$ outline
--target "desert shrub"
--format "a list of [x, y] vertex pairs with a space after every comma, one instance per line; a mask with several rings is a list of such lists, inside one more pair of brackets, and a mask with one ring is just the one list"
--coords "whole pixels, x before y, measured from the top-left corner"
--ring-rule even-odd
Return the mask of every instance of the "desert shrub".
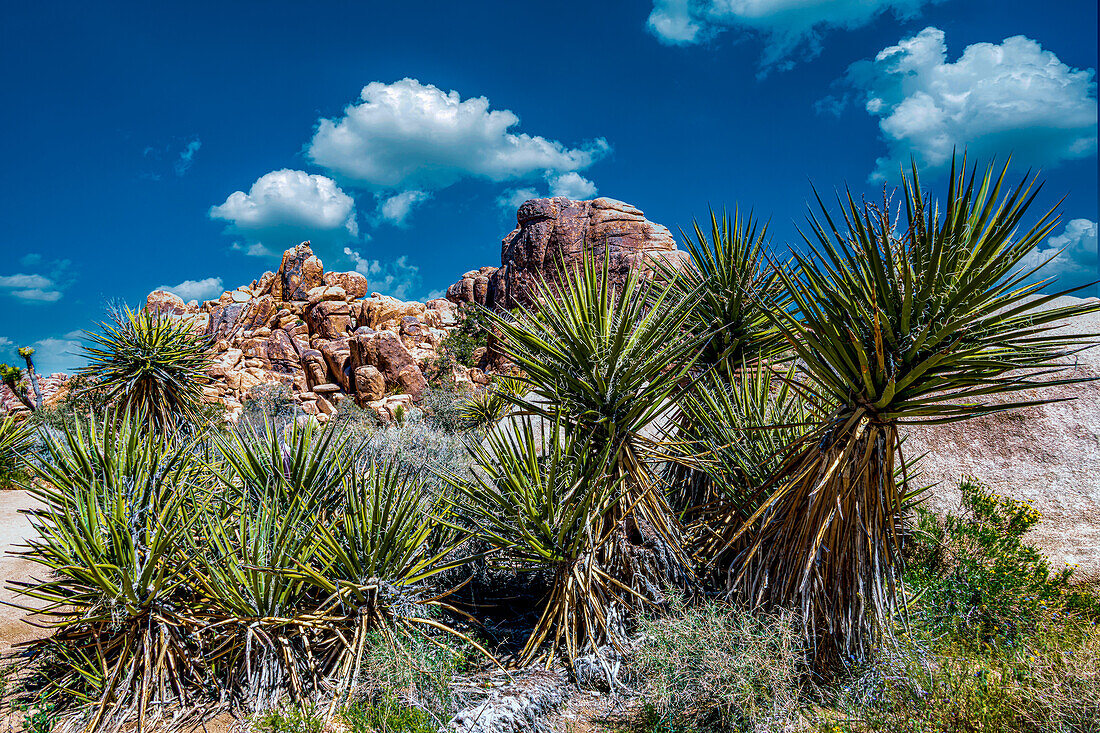
[[1093, 620], [1100, 619], [1100, 604], [1091, 593], [1071, 585], [1072, 567], [1053, 572], [1041, 552], [1023, 539], [1025, 535], [1040, 519], [1040, 513], [1027, 503], [994, 493], [972, 477], [960, 483], [961, 502], [959, 512], [939, 516], [924, 507], [918, 507], [916, 531], [909, 552], [908, 586], [919, 596], [917, 608], [918, 622], [938, 635], [946, 634], [989, 642], [999, 639], [1010, 640], [1047, 619], [1050, 614], [1077, 614]]
[[359, 459], [369, 462], [394, 462], [406, 469], [423, 473], [431, 485], [439, 487], [442, 482], [435, 478], [438, 473], [447, 474], [464, 471], [470, 460], [467, 450], [467, 435], [438, 428], [431, 420], [409, 417], [404, 422], [362, 429], [356, 433], [356, 440], [352, 442]]
[[391, 695], [371, 703], [358, 703], [346, 709], [341, 715], [342, 722], [349, 733], [436, 733], [439, 729], [428, 712], [408, 704]]
[[253, 721], [254, 730], [266, 733], [323, 733], [328, 728], [323, 716], [323, 711], [312, 705], [284, 705], [268, 711], [256, 717]]
[[463, 419], [462, 408], [468, 392], [457, 387], [453, 382], [449, 384], [442, 384], [429, 388], [423, 396], [422, 406], [425, 421], [436, 428], [452, 432], [457, 432], [465, 428]]
[[453, 675], [465, 668], [473, 649], [456, 637], [430, 638], [423, 631], [411, 629], [386, 638], [376, 632], [369, 635], [360, 676], [361, 694], [344, 715], [345, 721], [352, 730], [372, 730], [366, 727], [356, 728], [357, 720], [361, 725], [373, 721], [373, 730], [385, 730], [381, 723], [386, 722], [392, 731], [418, 731], [425, 728], [436, 730], [443, 727], [456, 711], [456, 699], [451, 683]]
[[644, 698], [641, 725], [651, 731], [754, 731], [787, 730], [799, 717], [803, 656], [791, 616], [755, 615], [729, 605], [712, 602], [689, 608], [676, 607], [671, 618], [647, 618], [640, 623], [641, 641], [633, 652], [634, 667], [643, 686]]
[[277, 382], [258, 385], [249, 390], [242, 402], [243, 408], [241, 419], [242, 424], [259, 428], [266, 422], [281, 426], [294, 419], [300, 411], [292, 389], [284, 383]]
[[67, 428], [71, 428], [78, 424], [87, 429], [90, 414], [99, 414], [111, 407], [111, 402], [95, 377], [78, 374], [71, 377], [64, 385], [68, 393], [53, 405], [45, 405], [32, 414], [31, 419], [36, 425], [62, 432]]
[[478, 349], [487, 346], [492, 323], [485, 308], [472, 304], [461, 307], [456, 313], [459, 323], [457, 329], [451, 331], [441, 344], [443, 351], [452, 358], [457, 364], [469, 366], [474, 364], [474, 352]]
[[896, 648], [881, 648], [875, 658], [838, 689], [837, 715], [825, 729], [832, 731], [939, 732], [974, 731], [1092, 733], [1100, 728], [1100, 626], [1050, 618], [1035, 631], [1019, 637], [1011, 644], [1000, 641], [980, 647], [968, 643], [903, 640]]

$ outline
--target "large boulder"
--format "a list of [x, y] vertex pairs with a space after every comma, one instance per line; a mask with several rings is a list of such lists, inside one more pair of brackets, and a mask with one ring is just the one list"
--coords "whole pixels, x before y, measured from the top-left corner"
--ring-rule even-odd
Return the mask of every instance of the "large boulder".
[[[921, 482], [937, 484], [929, 494], [928, 504], [939, 511], [959, 510], [958, 482], [971, 475], [998, 493], [1030, 502], [1043, 516], [1028, 537], [1050, 556], [1055, 570], [1064, 563], [1079, 564], [1082, 576], [1100, 574], [1100, 381], [1086, 381], [1072, 384], [1054, 385], [1006, 397], [990, 398], [990, 403], [1040, 399], [1053, 401], [955, 423], [907, 428], [904, 449], [908, 457], [926, 454], [917, 465]], [[1063, 371], [1037, 378], [1046, 381], [1100, 378], [1100, 348], [1090, 348], [1062, 360]], [[1100, 333], [1100, 313], [1078, 317], [1058, 331], [1083, 335]], [[1081, 299], [1067, 296], [1057, 299], [1052, 306], [1080, 303]]]
[[277, 282], [282, 286], [281, 301], [306, 301], [310, 289], [325, 285], [322, 261], [315, 256], [308, 240], [291, 249], [285, 250], [278, 274]]
[[343, 289], [346, 293], [348, 297], [357, 299], [365, 297], [368, 291], [368, 282], [367, 278], [358, 272], [351, 271], [349, 272], [328, 272], [324, 273], [324, 282], [326, 285], [337, 286]]
[[629, 204], [607, 198], [579, 201], [558, 197], [528, 200], [517, 210], [517, 227], [503, 239], [500, 268], [487, 267], [467, 273], [447, 290], [447, 298], [456, 303], [477, 303], [488, 307], [509, 308], [517, 304], [532, 305], [537, 282], [542, 278], [553, 284], [561, 280], [563, 264], [566, 271], [578, 264], [585, 253], [600, 261], [607, 255], [611, 276], [616, 284], [621, 284], [633, 269], [650, 275], [659, 261], [678, 267], [684, 261], [669, 230], [646, 219], [642, 211]]
[[185, 302], [177, 294], [162, 290], [155, 290], [148, 294], [145, 308], [147, 312], [174, 315], [181, 315], [188, 312], [188, 308]]

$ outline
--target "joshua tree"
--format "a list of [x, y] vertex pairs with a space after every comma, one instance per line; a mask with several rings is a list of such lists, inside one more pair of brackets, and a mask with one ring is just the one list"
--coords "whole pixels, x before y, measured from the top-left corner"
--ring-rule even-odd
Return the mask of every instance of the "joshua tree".
[[90, 334], [90, 344], [84, 347], [88, 363], [79, 373], [98, 378], [98, 388], [107, 400], [114, 401], [136, 413], [144, 414], [153, 428], [163, 429], [183, 420], [197, 420], [203, 399], [202, 387], [211, 380], [205, 372], [213, 356], [209, 339], [195, 335], [190, 323], [162, 314], [131, 310], [126, 307], [112, 314], [112, 323], [102, 323], [102, 334]]
[[1066, 318], [1098, 309], [1097, 304], [1049, 307], [1056, 295], [1039, 292], [1050, 281], [1030, 282], [1038, 268], [1020, 270], [1020, 263], [1059, 221], [1052, 210], [1027, 229], [1021, 222], [1040, 188], [1026, 178], [1014, 188], [1003, 186], [1007, 168], [967, 174], [965, 158], [957, 170], [953, 162], [947, 196], [941, 206], [926, 199], [914, 165], [911, 177], [903, 176], [904, 218], [895, 223], [888, 209], [844, 199], [841, 220], [835, 221], [819, 198], [823, 220], [810, 213], [809, 254], [796, 254], [797, 269], [780, 275], [799, 312], [776, 310], [770, 316], [800, 358], [799, 390], [816, 402], [836, 405], [819, 427], [794, 444], [760, 495], [760, 509], [736, 531], [730, 530], [727, 547], [743, 542], [731, 576], [745, 599], [799, 608], [808, 634], [825, 660], [839, 653], [861, 653], [866, 642], [889, 632], [898, 601], [899, 541], [907, 489], [898, 428], [904, 424], [956, 421], [1039, 402], [1006, 399], [988, 403], [986, 398], [1073, 380], [1040, 381], [1034, 377], [1057, 370], [1054, 360], [1082, 346], [1078, 338], [1051, 332]]
[[35, 396], [35, 409], [41, 409], [43, 400], [33, 360], [34, 349], [30, 347], [23, 347], [18, 350], [19, 355], [25, 360], [26, 366], [26, 373], [29, 380]]
[[4, 363], [0, 365], [0, 378], [3, 382], [28, 409], [33, 410], [37, 407], [29, 397], [25, 385], [22, 383], [24, 374], [24, 369]]

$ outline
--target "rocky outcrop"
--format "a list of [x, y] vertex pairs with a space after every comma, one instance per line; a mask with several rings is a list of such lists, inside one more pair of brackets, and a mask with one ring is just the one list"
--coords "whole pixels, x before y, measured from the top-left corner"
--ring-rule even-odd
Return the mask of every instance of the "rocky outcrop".
[[542, 278], [554, 284], [587, 253], [601, 261], [607, 255], [611, 275], [616, 283], [622, 283], [630, 271], [637, 269], [646, 274], [652, 273], [658, 260], [678, 267], [684, 261], [669, 230], [646, 219], [642, 211], [631, 205], [608, 198], [580, 201], [559, 197], [528, 200], [517, 210], [517, 227], [502, 240], [501, 267], [485, 267], [467, 273], [447, 289], [447, 298], [456, 303], [477, 303], [492, 308], [509, 308], [517, 304], [531, 305], [536, 284]]
[[224, 405], [231, 420], [240, 415], [248, 392], [261, 384], [282, 383], [292, 388], [302, 411], [323, 422], [348, 398], [388, 419], [399, 404], [407, 407], [421, 396], [427, 386], [421, 367], [436, 355], [448, 328], [456, 327], [455, 304], [441, 298], [424, 303], [402, 301], [375, 293], [366, 298], [368, 280], [358, 272], [325, 272], [321, 261], [306, 242], [284, 252], [279, 271], [266, 273], [250, 285], [224, 292], [217, 300], [187, 304], [171, 293], [156, 290], [147, 297], [146, 308], [190, 322], [195, 330], [213, 339], [217, 354], [210, 372], [215, 381], [205, 389], [206, 399]]

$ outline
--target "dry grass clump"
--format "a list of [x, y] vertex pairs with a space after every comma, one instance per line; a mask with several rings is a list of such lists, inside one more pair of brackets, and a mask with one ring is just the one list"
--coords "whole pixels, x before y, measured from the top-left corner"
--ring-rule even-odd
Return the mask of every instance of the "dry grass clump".
[[649, 730], [710, 731], [785, 731], [802, 726], [802, 689], [805, 658], [792, 615], [758, 615], [724, 604], [711, 602], [688, 608], [677, 605], [672, 618], [648, 619], [640, 624], [641, 639], [632, 655], [645, 701], [640, 723]]

